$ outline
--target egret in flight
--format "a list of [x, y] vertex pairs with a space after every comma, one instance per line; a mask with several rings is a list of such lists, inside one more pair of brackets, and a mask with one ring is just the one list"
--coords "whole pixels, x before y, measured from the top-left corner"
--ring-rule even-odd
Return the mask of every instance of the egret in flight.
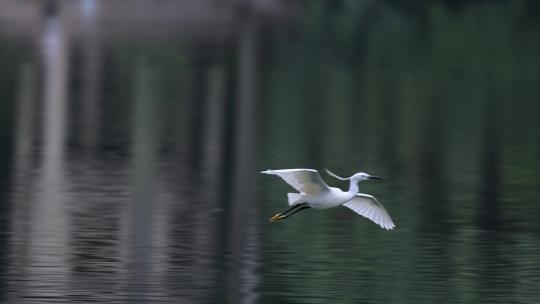
[[348, 191], [343, 191], [338, 188], [328, 186], [322, 179], [317, 170], [311, 169], [283, 169], [279, 170], [270, 170], [262, 171], [263, 174], [277, 175], [300, 193], [288, 193], [288, 202], [291, 207], [283, 212], [277, 214], [270, 218], [270, 222], [273, 222], [285, 219], [300, 211], [310, 208], [319, 209], [326, 209], [342, 205], [369, 219], [383, 228], [389, 230], [393, 229], [395, 225], [387, 212], [381, 203], [373, 196], [367, 194], [359, 193], [358, 183], [362, 181], [383, 179], [381, 177], [373, 176], [363, 172], [357, 173], [347, 178], [340, 177], [326, 169], [326, 172], [331, 176], [340, 180], [349, 180], [350, 184]]

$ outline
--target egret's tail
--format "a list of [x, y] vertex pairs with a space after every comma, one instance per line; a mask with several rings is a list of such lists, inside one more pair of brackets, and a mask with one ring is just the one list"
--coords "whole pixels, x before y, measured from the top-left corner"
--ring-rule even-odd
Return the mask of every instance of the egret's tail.
[[288, 202], [290, 206], [294, 205], [301, 202], [302, 200], [302, 195], [298, 193], [289, 193], [287, 194], [288, 198]]

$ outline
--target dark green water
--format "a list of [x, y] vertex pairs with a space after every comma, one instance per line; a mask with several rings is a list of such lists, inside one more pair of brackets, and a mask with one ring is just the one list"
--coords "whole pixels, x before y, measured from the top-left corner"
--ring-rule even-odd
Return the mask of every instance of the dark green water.
[[[6, 1], [0, 20], [0, 146], [0, 302], [13, 303], [540, 303], [540, 28], [533, 1], [460, 2], [409, 5], [404, 1], [350, 1], [296, 3], [272, 18], [254, 8], [226, 4], [206, 18], [194, 1], [181, 5], [188, 13], [169, 14], [178, 3], [162, 1], [157, 16], [143, 0], [130, 19], [96, 1], [54, 2], [50, 5]], [[286, 193], [292, 190], [278, 178], [258, 174], [263, 169], [296, 168], [329, 168], [342, 176], [361, 171], [386, 177], [383, 181], [361, 183], [361, 191], [377, 196], [397, 224], [397, 229], [388, 232], [345, 208], [305, 211], [279, 223], [269, 224], [268, 217], [286, 208]], [[344, 188], [348, 185], [322, 174], [328, 184]], [[21, 31], [17, 22], [40, 25], [27, 32]], [[232, 12], [230, 20], [216, 17]]]

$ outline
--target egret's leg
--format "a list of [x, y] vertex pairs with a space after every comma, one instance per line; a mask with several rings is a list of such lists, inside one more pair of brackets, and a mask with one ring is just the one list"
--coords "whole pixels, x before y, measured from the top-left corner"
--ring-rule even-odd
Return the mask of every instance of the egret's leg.
[[289, 214], [284, 216], [284, 218], [287, 218], [300, 211], [307, 209], [311, 208], [310, 207], [306, 205], [305, 205], [301, 207], [293, 211], [293, 212]]
[[270, 218], [270, 221], [271, 223], [277, 221], [287, 218], [292, 215], [300, 211], [305, 209], [310, 208], [306, 203], [301, 203], [303, 204], [300, 204], [293, 206], [285, 211], [281, 213], [279, 213]]
[[292, 206], [283, 212], [279, 213], [275, 215], [270, 218], [270, 222], [274, 222], [285, 218], [289, 216], [290, 215], [285, 215], [290, 212], [294, 210], [294, 211], [291, 215], [295, 213], [303, 207], [306, 206], [306, 203], [303, 203]]
[[284, 216], [287, 213], [293, 210], [293, 209], [301, 207], [305, 205], [305, 203], [300, 203], [302, 204], [298, 204], [293, 206], [289, 208], [283, 212], [279, 213], [279, 214]]

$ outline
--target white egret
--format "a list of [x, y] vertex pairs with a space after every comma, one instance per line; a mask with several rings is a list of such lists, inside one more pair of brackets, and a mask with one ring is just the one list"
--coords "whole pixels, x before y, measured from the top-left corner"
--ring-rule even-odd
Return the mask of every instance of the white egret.
[[349, 191], [343, 191], [338, 188], [328, 186], [322, 179], [317, 170], [311, 169], [283, 169], [279, 170], [270, 170], [262, 171], [263, 174], [277, 175], [300, 193], [288, 193], [288, 202], [291, 207], [283, 212], [277, 214], [270, 218], [270, 222], [273, 222], [285, 219], [302, 210], [310, 208], [319, 209], [326, 209], [343, 205], [344, 206], [369, 219], [383, 228], [389, 230], [393, 229], [395, 226], [389, 215], [381, 203], [374, 197], [367, 194], [359, 193], [358, 183], [361, 181], [382, 179], [381, 177], [373, 176], [363, 172], [357, 173], [347, 178], [340, 177], [326, 169], [326, 172], [331, 176], [341, 180], [350, 180]]

